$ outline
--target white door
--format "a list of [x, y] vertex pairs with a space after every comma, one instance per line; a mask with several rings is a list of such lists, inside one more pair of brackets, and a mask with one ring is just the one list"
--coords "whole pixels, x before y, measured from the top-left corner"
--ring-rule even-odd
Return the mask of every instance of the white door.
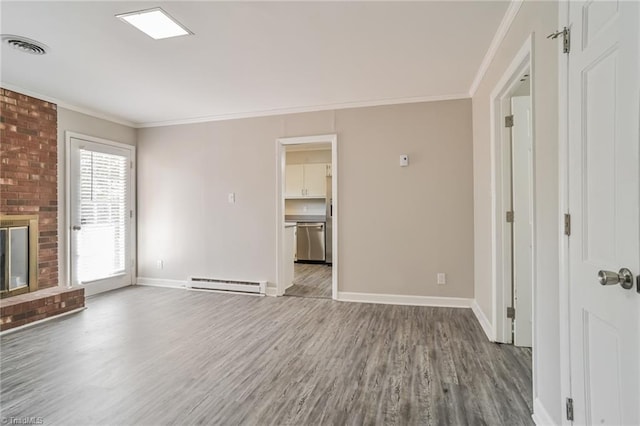
[[514, 214], [513, 231], [514, 235], [513, 254], [514, 305], [515, 309], [514, 332], [514, 346], [532, 347], [532, 273], [533, 269], [532, 244], [533, 239], [532, 158], [532, 136], [531, 131], [530, 96], [518, 96], [511, 99], [511, 110], [514, 117], [514, 123], [512, 129], [512, 164], [513, 186], [513, 208]]
[[616, 272], [626, 267], [636, 275], [640, 273], [639, 152], [640, 103], [638, 58], [639, 54], [640, 2], [569, 1], [569, 25], [571, 29], [571, 51], [568, 57], [569, 207], [571, 218], [571, 234], [569, 238], [569, 310], [571, 390], [576, 424], [640, 425], [640, 293], [636, 292], [635, 279], [632, 288], [626, 289], [619, 284], [600, 285], [598, 275], [600, 270]]
[[69, 149], [70, 244], [71, 254], [71, 265], [70, 278], [73, 286], [81, 285], [85, 286], [85, 294], [90, 295], [133, 284], [132, 218], [132, 183], [133, 147], [119, 146], [94, 142], [71, 137]]

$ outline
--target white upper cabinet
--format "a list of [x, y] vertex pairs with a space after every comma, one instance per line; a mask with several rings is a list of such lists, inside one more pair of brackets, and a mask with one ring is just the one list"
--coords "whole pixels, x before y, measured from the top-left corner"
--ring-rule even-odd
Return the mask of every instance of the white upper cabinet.
[[285, 178], [285, 198], [324, 198], [326, 195], [327, 164], [321, 163], [315, 164], [298, 164], [286, 165]]
[[286, 165], [285, 174], [285, 197], [289, 198], [292, 197], [303, 197], [304, 181], [304, 165], [300, 164], [295, 164], [293, 165]]
[[312, 197], [326, 197], [326, 164], [304, 164], [304, 176], [305, 196]]

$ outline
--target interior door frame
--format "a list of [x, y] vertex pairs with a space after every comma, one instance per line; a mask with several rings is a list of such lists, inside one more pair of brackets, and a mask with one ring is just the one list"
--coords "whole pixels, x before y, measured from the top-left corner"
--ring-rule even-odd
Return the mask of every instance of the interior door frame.
[[78, 139], [122, 149], [129, 150], [131, 164], [130, 175], [130, 209], [132, 213], [130, 225], [130, 259], [126, 259], [130, 262], [130, 267], [131, 285], [135, 284], [137, 265], [137, 238], [136, 183], [136, 146], [70, 131], [65, 131], [65, 216], [64, 220], [65, 250], [66, 260], [65, 264], [66, 272], [67, 287], [72, 289], [72, 262], [71, 245], [72, 241], [71, 204], [71, 138]]
[[[512, 188], [511, 203], [516, 219], [511, 223], [512, 243], [511, 257], [512, 261], [512, 302], [516, 312], [516, 317], [513, 321], [511, 342], [515, 347], [519, 342], [521, 346], [528, 341], [524, 333], [531, 333], [531, 344], [533, 337], [533, 290], [535, 245], [533, 243], [533, 215], [535, 204], [534, 184], [533, 131], [533, 123], [527, 119], [529, 137], [531, 144], [528, 158], [525, 164], [516, 162], [516, 156], [523, 155], [521, 139], [517, 136], [516, 129], [521, 130], [519, 123], [523, 122], [523, 117], [533, 118], [531, 85], [529, 83], [529, 90], [527, 96], [516, 93], [510, 93], [509, 100], [511, 111], [515, 121], [511, 131], [511, 184]], [[527, 98], [525, 104], [527, 109], [528, 117], [519, 115], [514, 108], [515, 102], [523, 97]], [[530, 327], [524, 322], [518, 323], [517, 318], [522, 317], [521, 308], [530, 309]], [[526, 196], [526, 206], [521, 210], [526, 210], [524, 217], [518, 205]], [[530, 222], [523, 222], [521, 218], [530, 216]], [[531, 73], [531, 69], [527, 69], [527, 73]], [[525, 171], [527, 177], [523, 179], [524, 173]], [[522, 241], [530, 243], [522, 245]], [[517, 83], [516, 88], [521, 84]], [[524, 282], [521, 277], [525, 277]], [[526, 264], [527, 268], [523, 268]]]
[[[558, 221], [559, 269], [559, 303], [560, 365], [560, 384], [561, 398], [558, 402], [561, 414], [565, 412], [566, 399], [572, 395], [571, 386], [570, 322], [569, 309], [569, 238], [564, 233], [564, 222], [560, 217]], [[569, 106], [568, 91], [568, 76], [569, 56], [563, 52], [562, 43], [557, 43], [558, 67], [558, 136], [559, 172], [558, 176], [559, 182], [559, 212], [563, 215], [569, 213], [569, 171], [568, 110]], [[559, 9], [558, 28], [569, 27], [569, 2], [559, 2]], [[561, 416], [562, 425], [569, 425], [573, 423], [564, 416]]]
[[277, 138], [276, 143], [276, 229], [276, 289], [268, 289], [267, 295], [282, 296], [280, 283], [285, 275], [283, 253], [285, 237], [284, 219], [285, 205], [284, 195], [285, 187], [286, 146], [291, 145], [325, 143], [331, 143], [332, 169], [332, 197], [333, 205], [332, 228], [332, 299], [336, 300], [338, 295], [338, 286], [339, 250], [338, 238], [339, 216], [338, 168], [337, 134], [327, 134], [310, 136]]
[[524, 72], [528, 70], [530, 75], [532, 151], [532, 159], [533, 163], [531, 179], [533, 211], [532, 224], [532, 285], [533, 291], [532, 298], [533, 352], [535, 356], [536, 292], [536, 257], [535, 250], [537, 246], [536, 238], [535, 185], [535, 98], [534, 93], [535, 85], [533, 57], [533, 36], [529, 35], [490, 95], [491, 168], [492, 208], [492, 282], [493, 308], [492, 312], [493, 342], [512, 343], [511, 320], [506, 317], [506, 310], [512, 300], [511, 281], [511, 225], [506, 222], [505, 213], [510, 208], [511, 190], [510, 177], [511, 158], [502, 147], [511, 142], [511, 132], [504, 127], [504, 116], [511, 111], [510, 99]]

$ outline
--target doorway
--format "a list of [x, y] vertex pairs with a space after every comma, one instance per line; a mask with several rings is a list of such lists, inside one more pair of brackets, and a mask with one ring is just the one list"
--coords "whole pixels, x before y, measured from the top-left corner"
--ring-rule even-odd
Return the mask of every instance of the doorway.
[[277, 140], [277, 228], [278, 234], [276, 296], [288, 296], [322, 298], [337, 298], [337, 231], [338, 227], [337, 202], [337, 135], [321, 135], [307, 137], [283, 138]]
[[70, 261], [69, 268], [70, 285], [75, 286], [84, 286], [87, 296], [133, 284], [134, 256], [134, 182], [135, 147], [82, 135], [67, 132], [67, 218]]
[[534, 331], [533, 310], [535, 290], [535, 241], [534, 156], [535, 138], [533, 133], [534, 121], [532, 104], [531, 43], [530, 37], [518, 53], [491, 95], [492, 146], [493, 156], [493, 185], [494, 273], [493, 290], [494, 301], [493, 318], [495, 341], [523, 347], [534, 347]]

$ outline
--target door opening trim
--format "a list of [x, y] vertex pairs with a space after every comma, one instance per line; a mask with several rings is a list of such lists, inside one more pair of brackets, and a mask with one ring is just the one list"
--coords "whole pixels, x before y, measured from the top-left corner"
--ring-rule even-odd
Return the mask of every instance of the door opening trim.
[[267, 293], [273, 295], [280, 296], [284, 294], [281, 283], [285, 276], [284, 267], [283, 251], [285, 238], [284, 218], [285, 206], [284, 200], [285, 184], [286, 146], [291, 145], [322, 143], [330, 143], [332, 160], [332, 186], [333, 208], [332, 231], [332, 299], [338, 299], [338, 286], [339, 250], [338, 238], [339, 218], [338, 169], [337, 134], [328, 134], [326, 135], [315, 135], [311, 136], [278, 138], [276, 142], [276, 233], [276, 289], [268, 289]]
[[[560, 365], [560, 387], [561, 395], [568, 396], [572, 395], [570, 371], [570, 343], [569, 298], [569, 240], [564, 232], [562, 219], [559, 224], [558, 242], [559, 246], [559, 303]], [[569, 104], [568, 95], [568, 87], [569, 55], [563, 53], [562, 48], [558, 47], [558, 159], [559, 169], [558, 173], [559, 187], [559, 213], [564, 214], [569, 212], [569, 172], [568, 113]], [[558, 22], [560, 28], [569, 26], [569, 2], [564, 3], [560, 2]], [[571, 425], [572, 421], [568, 420], [566, 416], [562, 416], [562, 425]], [[561, 410], [564, 410], [564, 399], [560, 398], [559, 404]]]
[[[510, 240], [511, 234], [507, 229], [508, 224], [505, 219], [505, 212], [510, 210], [511, 191], [509, 163], [507, 163], [503, 146], [511, 141], [510, 130], [504, 127], [503, 117], [510, 108], [510, 97], [522, 74], [528, 70], [533, 70], [532, 58], [533, 44], [533, 38], [529, 36], [492, 92], [490, 98], [491, 165], [492, 211], [492, 289], [493, 299], [492, 322], [494, 334], [493, 339], [498, 342], [510, 342], [511, 335], [510, 320], [506, 318], [506, 310], [511, 299], [511, 264], [510, 255], [511, 245]], [[534, 94], [535, 76], [531, 73], [531, 90], [532, 116], [531, 126], [532, 130], [532, 154], [535, 159], [535, 133]], [[535, 265], [535, 247], [536, 221], [534, 208], [533, 215], [533, 244], [534, 248], [533, 265]], [[535, 266], [532, 275], [534, 286], [533, 304], [535, 305]], [[535, 193], [535, 175], [532, 175], [532, 192]], [[533, 320], [535, 327], [535, 307]], [[532, 202], [535, 206], [535, 196]]]
[[71, 238], [72, 227], [71, 216], [71, 170], [72, 138], [129, 151], [130, 161], [130, 184], [129, 207], [131, 211], [130, 220], [130, 230], [129, 259], [125, 259], [131, 269], [131, 285], [135, 284], [137, 264], [137, 247], [136, 243], [137, 227], [136, 196], [136, 146], [70, 131], [65, 131], [64, 172], [64, 202], [58, 204], [65, 206], [62, 230], [58, 235], [65, 240], [58, 243], [64, 248], [64, 258], [60, 258], [59, 267], [60, 286], [73, 287], [71, 276], [72, 267]]

